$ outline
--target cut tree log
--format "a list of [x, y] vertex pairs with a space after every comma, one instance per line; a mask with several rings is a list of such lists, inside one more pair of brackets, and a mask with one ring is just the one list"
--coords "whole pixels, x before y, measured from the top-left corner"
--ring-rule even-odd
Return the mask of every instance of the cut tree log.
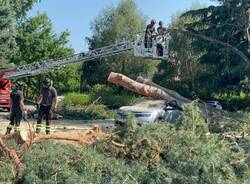
[[168, 94], [177, 101], [178, 104], [182, 105], [184, 103], [191, 103], [191, 100], [188, 99], [184, 97], [178, 93], [173, 90], [168, 89], [161, 86], [155, 83], [148, 79], [146, 79], [141, 76], [140, 76], [135, 80], [138, 82], [152, 86], [153, 86], [162, 90], [166, 93]]
[[108, 81], [112, 83], [120, 85], [125, 88], [129, 90], [144, 96], [152, 97], [158, 99], [168, 99], [173, 98], [160, 89], [159, 89], [155, 87], [140, 83], [133, 80], [122, 74], [118, 73], [111, 72], [108, 78]]
[[33, 138], [32, 140], [32, 144], [35, 143], [50, 139], [68, 141], [72, 141], [77, 143], [82, 146], [83, 145], [87, 145], [92, 144], [95, 140], [100, 139], [106, 139], [109, 135], [103, 132], [102, 131], [98, 126], [94, 127], [94, 128], [83, 131], [76, 131], [76, 130], [64, 132], [54, 132], [53, 134], [45, 135], [39, 135]]
[[[104, 133], [100, 128], [99, 126], [96, 126], [92, 128], [88, 128], [81, 130], [77, 130], [79, 131], [74, 130], [62, 132], [54, 132], [50, 134], [46, 135], [42, 134], [35, 135], [32, 131], [28, 136], [28, 139], [24, 141], [21, 136], [19, 139], [23, 140], [23, 142], [22, 144], [28, 145], [28, 147], [32, 146], [32, 144], [47, 140], [58, 140], [74, 142], [81, 146], [84, 145], [92, 144], [95, 140], [100, 139], [105, 139], [109, 137], [109, 134]], [[17, 134], [15, 133], [11, 133], [13, 134], [6, 135], [2, 137], [4, 140], [8, 140], [15, 139], [16, 141]], [[0, 146], [1, 148], [1, 144]]]
[[177, 93], [171, 90], [166, 89], [156, 85], [156, 83], [154, 87], [152, 82], [147, 84], [135, 81], [122, 74], [118, 73], [111, 72], [108, 78], [108, 81], [112, 83], [120, 85], [125, 88], [129, 90], [144, 96], [151, 97], [157, 99], [163, 99], [169, 101], [176, 100], [179, 105], [182, 105], [180, 104], [191, 102], [191, 101], [183, 97]]

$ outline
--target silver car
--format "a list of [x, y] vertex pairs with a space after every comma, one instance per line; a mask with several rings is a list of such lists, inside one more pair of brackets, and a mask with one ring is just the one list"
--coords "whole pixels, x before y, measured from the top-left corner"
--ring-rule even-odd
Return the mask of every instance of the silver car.
[[206, 104], [207, 106], [218, 109], [222, 110], [223, 109], [221, 104], [220, 103], [220, 102], [213, 100], [209, 100], [211, 101], [207, 101]]
[[181, 113], [181, 111], [172, 108], [171, 106], [167, 105], [166, 101], [164, 100], [157, 100], [149, 98], [143, 98], [138, 102], [130, 106], [126, 106], [120, 107], [117, 113], [117, 116], [115, 120], [115, 124], [121, 124], [121, 123], [126, 121], [129, 113], [132, 113], [136, 118], [140, 124], [146, 124], [163, 120], [170, 122], [171, 122], [177, 119]]

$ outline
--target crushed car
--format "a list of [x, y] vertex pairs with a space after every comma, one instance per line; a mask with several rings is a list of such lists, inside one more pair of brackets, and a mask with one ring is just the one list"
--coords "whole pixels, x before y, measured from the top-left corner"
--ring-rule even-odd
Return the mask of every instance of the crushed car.
[[117, 113], [115, 121], [115, 125], [118, 125], [123, 123], [124, 122], [128, 119], [128, 115], [130, 114], [134, 115], [136, 119], [137, 119], [139, 124], [144, 124], [153, 123], [161, 121], [174, 122], [182, 113], [182, 112], [181, 108], [177, 107], [175, 103], [177, 102], [170, 102], [170, 103], [164, 100], [158, 100], [150, 98], [142, 98], [137, 102], [129, 106], [124, 106], [120, 107]]
[[206, 100], [206, 104], [209, 108], [210, 107], [221, 110], [223, 109], [222, 106], [219, 101], [211, 100], [207, 101]]

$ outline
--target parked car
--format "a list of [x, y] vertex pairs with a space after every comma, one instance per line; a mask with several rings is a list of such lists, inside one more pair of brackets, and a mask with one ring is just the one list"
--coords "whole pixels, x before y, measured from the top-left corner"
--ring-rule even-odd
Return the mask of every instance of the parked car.
[[218, 101], [210, 100], [211, 101], [207, 101], [206, 104], [207, 106], [222, 110], [222, 106]]
[[157, 100], [149, 98], [144, 98], [142, 99], [136, 103], [130, 106], [124, 106], [119, 108], [115, 121], [115, 124], [120, 124], [126, 121], [127, 119], [128, 114], [131, 113], [135, 116], [140, 124], [146, 124], [156, 122], [163, 120], [170, 122], [174, 121], [178, 118], [181, 113], [181, 111], [175, 109], [167, 104], [165, 100]]

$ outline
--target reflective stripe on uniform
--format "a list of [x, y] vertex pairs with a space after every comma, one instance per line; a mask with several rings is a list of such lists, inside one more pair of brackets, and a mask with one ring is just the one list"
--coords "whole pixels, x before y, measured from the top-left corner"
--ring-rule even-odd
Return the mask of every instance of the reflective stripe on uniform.
[[42, 124], [36, 124], [36, 129], [40, 129], [44, 126]]
[[12, 128], [16, 127], [10, 124], [6, 127], [12, 129]]
[[15, 126], [14, 129], [16, 131], [20, 131], [20, 127], [19, 126]]
[[50, 125], [46, 125], [46, 130], [50, 130], [51, 128], [51, 126]]

